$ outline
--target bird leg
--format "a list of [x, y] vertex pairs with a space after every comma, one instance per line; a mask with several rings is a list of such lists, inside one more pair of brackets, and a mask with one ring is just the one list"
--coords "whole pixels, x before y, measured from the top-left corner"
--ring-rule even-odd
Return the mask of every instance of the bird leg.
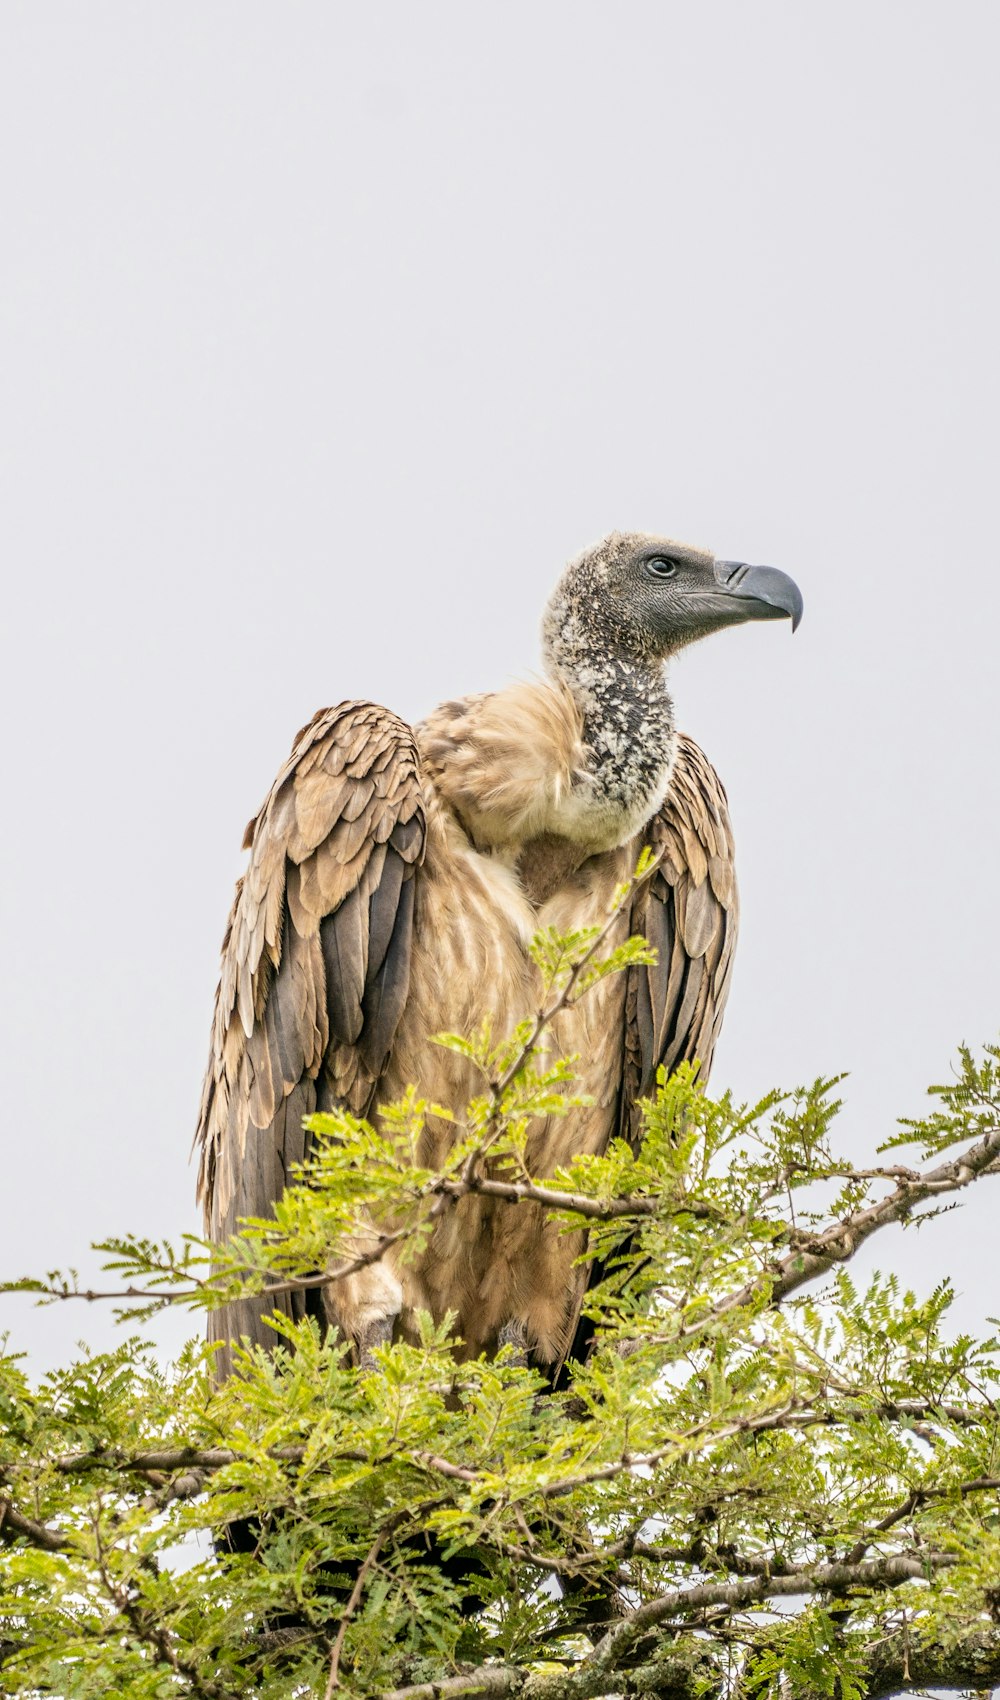
[[[403, 1294], [399, 1279], [382, 1261], [331, 1282], [322, 1289], [322, 1300], [327, 1321], [345, 1339], [354, 1343], [356, 1361], [362, 1371], [370, 1372], [378, 1368], [374, 1355], [376, 1350], [391, 1343], [395, 1324], [402, 1308]], [[341, 1248], [344, 1256], [351, 1257], [367, 1250], [371, 1242], [369, 1234], [352, 1236]]]
[[358, 1366], [362, 1372], [378, 1372], [380, 1367], [375, 1356], [377, 1348], [391, 1344], [397, 1313], [370, 1318], [356, 1331], [355, 1338]]
[[510, 1319], [501, 1328], [498, 1335], [498, 1352], [505, 1347], [512, 1347], [511, 1363], [516, 1367], [527, 1368], [529, 1364], [527, 1331], [525, 1323], [519, 1319]]

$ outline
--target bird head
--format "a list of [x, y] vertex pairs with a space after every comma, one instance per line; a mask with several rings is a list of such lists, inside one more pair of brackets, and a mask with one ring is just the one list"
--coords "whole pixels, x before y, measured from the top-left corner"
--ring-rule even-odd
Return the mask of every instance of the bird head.
[[568, 564], [548, 605], [543, 630], [546, 652], [557, 664], [571, 659], [574, 650], [600, 649], [640, 660], [662, 660], [688, 644], [724, 627], [749, 621], [791, 618], [793, 631], [802, 617], [803, 597], [792, 579], [778, 569], [719, 559], [707, 551], [670, 540], [640, 533], [613, 533]]

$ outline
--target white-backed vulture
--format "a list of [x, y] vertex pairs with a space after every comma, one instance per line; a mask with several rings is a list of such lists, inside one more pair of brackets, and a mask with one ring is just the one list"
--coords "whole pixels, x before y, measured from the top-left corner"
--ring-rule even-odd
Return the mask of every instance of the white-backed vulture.
[[[601, 1152], [614, 1134], [636, 1135], [638, 1098], [684, 1058], [710, 1067], [730, 981], [737, 916], [731, 831], [723, 788], [701, 749], [676, 730], [663, 664], [682, 647], [726, 625], [801, 614], [801, 595], [788, 576], [654, 537], [615, 533], [568, 565], [550, 599], [543, 622], [544, 679], [444, 704], [414, 729], [378, 704], [353, 700], [319, 712], [301, 733], [244, 841], [251, 854], [228, 923], [197, 1139], [201, 1149], [199, 1188], [212, 1241], [225, 1240], [245, 1216], [267, 1216], [308, 1148], [302, 1117], [336, 1105], [373, 1118], [413, 1082], [428, 1100], [460, 1113], [482, 1084], [470, 1062], [428, 1040], [439, 1031], [470, 1033], [488, 1016], [499, 1033], [538, 1008], [539, 974], [525, 946], [542, 926], [569, 931], [602, 920], [646, 843], [667, 853], [607, 945], [641, 932], [657, 950], [657, 964], [607, 977], [556, 1021], [549, 1043], [579, 1057], [580, 1085], [593, 1104], [536, 1124], [528, 1148], [529, 1168], [543, 1178], [581, 1152]], [[323, 1292], [326, 1313], [362, 1351], [404, 1330], [421, 1307], [439, 1320], [453, 1310], [465, 1354], [495, 1351], [499, 1337], [523, 1340], [533, 1362], [549, 1368], [564, 1356], [579, 1310], [583, 1275], [572, 1266], [579, 1247], [532, 1206], [468, 1195], [442, 1216], [420, 1257], [397, 1265], [391, 1254]], [[216, 1315], [217, 1338], [274, 1341], [263, 1315], [275, 1301], [245, 1300]], [[447, 1120], [429, 1118], [421, 1161], [435, 1166], [454, 1136]]]

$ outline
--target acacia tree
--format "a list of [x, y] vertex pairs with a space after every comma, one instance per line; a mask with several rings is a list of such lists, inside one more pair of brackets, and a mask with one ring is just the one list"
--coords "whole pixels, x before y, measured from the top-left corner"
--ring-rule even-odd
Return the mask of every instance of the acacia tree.
[[[389, 1696], [393, 1700], [506, 1695], [555, 1700], [612, 1694], [736, 1700], [884, 1695], [923, 1686], [987, 1689], [1000, 1681], [1000, 1432], [997, 1417], [998, 1342], [948, 1333], [949, 1286], [918, 1299], [885, 1275], [858, 1286], [850, 1262], [883, 1229], [926, 1220], [968, 1185], [1000, 1172], [1000, 1048], [962, 1054], [954, 1083], [934, 1089], [927, 1119], [905, 1124], [866, 1168], [847, 1163], [835, 1151], [836, 1080], [746, 1106], [704, 1095], [689, 1068], [660, 1084], [638, 1154], [621, 1144], [542, 1181], [525, 1168], [526, 1133], [536, 1115], [573, 1112], [572, 1069], [544, 1053], [552, 1011], [644, 955], [641, 940], [602, 958], [604, 930], [535, 941], [545, 992], [538, 1015], [505, 1040], [444, 1038], [477, 1060], [484, 1080], [440, 1172], [418, 1162], [425, 1106], [414, 1092], [385, 1115], [380, 1132], [348, 1115], [314, 1117], [313, 1156], [268, 1221], [251, 1221], [222, 1252], [190, 1239], [177, 1248], [128, 1238], [103, 1244], [110, 1291], [82, 1291], [73, 1275], [9, 1283], [46, 1301], [110, 1299], [135, 1326], [167, 1304], [208, 1310], [249, 1291], [274, 1295], [344, 1276], [342, 1247], [365, 1210], [387, 1226], [365, 1259], [418, 1246], [457, 1199], [471, 1192], [546, 1209], [587, 1236], [594, 1349], [557, 1392], [507, 1350], [495, 1361], [457, 1362], [446, 1325], [380, 1351], [377, 1371], [361, 1373], [337, 1340], [275, 1314], [273, 1352], [243, 1352], [233, 1378], [216, 1386], [208, 1347], [194, 1343], [167, 1368], [137, 1336], [110, 1354], [84, 1357], [32, 1387], [11, 1352], [0, 1361], [0, 1692], [85, 1697]], [[232, 1551], [219, 1532], [234, 1524], [253, 1535]]]

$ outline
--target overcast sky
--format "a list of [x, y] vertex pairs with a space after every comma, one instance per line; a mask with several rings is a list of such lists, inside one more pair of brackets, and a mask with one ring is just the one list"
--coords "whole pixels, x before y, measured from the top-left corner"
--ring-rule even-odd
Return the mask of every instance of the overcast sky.
[[[6, 579], [2, 1030], [7, 1088], [0, 1265], [7, 1276], [69, 1264], [96, 1271], [89, 1241], [127, 1228], [159, 1236], [197, 1227], [188, 1154], [205, 1058], [218, 951], [243, 833], [298, 728], [318, 706], [360, 694], [417, 718], [441, 697], [499, 685], [536, 667], [540, 609], [565, 558], [610, 528], [645, 528], [790, 571], [805, 593], [804, 624], [725, 632], [687, 654], [672, 676], [680, 724], [703, 743], [729, 788], [745, 910], [737, 971], [713, 1082], [744, 1095], [849, 1068], [843, 1142], [860, 1157], [947, 1072], [956, 1044], [1000, 1029], [997, 776], [998, 456], [997, 7], [984, 3], [715, 3], [297, 4], [4, 0], [0, 6], [1, 546]], [[970, 1325], [997, 1311], [995, 1189], [921, 1235], [883, 1241], [876, 1256], [922, 1286], [951, 1271]], [[114, 1337], [108, 1313], [67, 1307], [40, 1312], [8, 1297], [0, 1315], [39, 1366]], [[192, 1324], [173, 1317], [157, 1336], [173, 1348]]]

